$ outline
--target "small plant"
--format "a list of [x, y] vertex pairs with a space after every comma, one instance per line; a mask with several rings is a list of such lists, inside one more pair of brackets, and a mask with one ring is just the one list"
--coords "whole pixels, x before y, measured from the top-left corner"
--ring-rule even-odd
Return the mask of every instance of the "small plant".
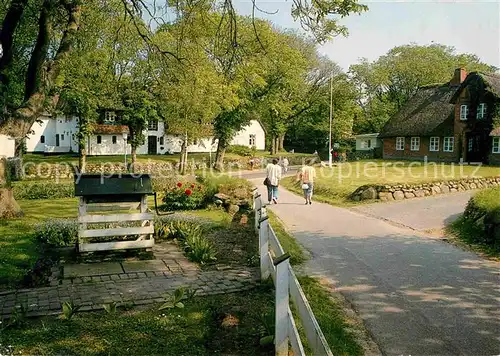
[[203, 265], [217, 260], [216, 256], [215, 251], [212, 245], [203, 235], [199, 234], [188, 235], [188, 236], [184, 242], [184, 248], [186, 255], [191, 261], [199, 263]]
[[113, 314], [116, 313], [117, 307], [117, 306], [116, 302], [112, 302], [103, 305], [104, 310], [109, 314]]
[[26, 321], [27, 316], [28, 308], [25, 304], [21, 304], [21, 305], [15, 307], [12, 311], [11, 316], [7, 325], [7, 327], [20, 327], [24, 325]]
[[173, 309], [177, 308], [182, 309], [186, 306], [180, 301], [185, 298], [186, 290], [184, 287], [180, 287], [175, 290], [173, 294], [169, 294], [166, 299], [170, 299], [160, 307], [159, 310], [169, 309]]
[[62, 308], [62, 313], [61, 318], [65, 320], [70, 321], [80, 308], [80, 306], [76, 306], [73, 301], [74, 300], [70, 300], [63, 303]]
[[186, 289], [185, 293], [186, 295], [186, 300], [187, 302], [191, 302], [193, 300], [195, 296], [198, 291], [198, 289]]
[[274, 328], [275, 330], [274, 316], [268, 313], [264, 313], [259, 315], [259, 319], [262, 327], [260, 343], [261, 346], [267, 346], [271, 345], [274, 341]]
[[35, 226], [35, 231], [34, 236], [37, 241], [53, 246], [68, 246], [74, 244], [76, 241], [78, 233], [78, 225], [75, 220], [67, 219], [51, 219]]

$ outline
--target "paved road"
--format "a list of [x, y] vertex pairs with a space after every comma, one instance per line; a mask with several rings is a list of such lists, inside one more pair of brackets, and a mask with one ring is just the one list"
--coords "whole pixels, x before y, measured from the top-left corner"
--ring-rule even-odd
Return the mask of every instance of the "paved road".
[[441, 229], [451, 223], [463, 212], [468, 201], [474, 193], [473, 191], [467, 191], [458, 193], [434, 196], [430, 197], [384, 203], [377, 203], [360, 206], [352, 209], [357, 212], [383, 219], [421, 231], [433, 229]]
[[[440, 241], [415, 235], [414, 231], [344, 209], [318, 203], [306, 207], [300, 197], [281, 189], [280, 204], [271, 207], [284, 222], [301, 244], [313, 254], [306, 267], [307, 273], [325, 276], [332, 280], [360, 314], [384, 354], [391, 355], [500, 355], [500, 269], [498, 263], [482, 260], [472, 253], [466, 252]], [[259, 179], [256, 184], [263, 193], [264, 188]]]

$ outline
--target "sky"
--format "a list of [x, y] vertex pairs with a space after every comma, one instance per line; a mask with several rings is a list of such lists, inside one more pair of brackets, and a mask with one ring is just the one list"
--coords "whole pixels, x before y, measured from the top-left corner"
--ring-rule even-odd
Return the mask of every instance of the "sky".
[[[368, 5], [369, 10], [359, 15], [352, 15], [339, 21], [343, 25], [348, 26], [349, 37], [336, 37], [321, 46], [319, 50], [346, 70], [365, 56], [372, 62], [395, 46], [413, 43], [427, 45], [433, 42], [455, 47], [458, 53], [472, 53], [478, 56], [482, 61], [500, 68], [500, 0], [475, 0], [465, 1], [461, 0], [451, 1], [424, 0], [404, 1], [389, 0], [383, 1], [367, 0], [359, 2]], [[270, 15], [256, 12], [256, 16], [267, 18], [280, 27], [291, 28], [300, 28], [299, 24], [294, 22], [290, 14], [291, 0], [270, 1], [266, 0], [256, 0], [257, 5], [267, 11], [278, 11], [277, 14]], [[234, 0], [235, 7], [241, 15], [251, 15], [252, 2], [247, 0]]]

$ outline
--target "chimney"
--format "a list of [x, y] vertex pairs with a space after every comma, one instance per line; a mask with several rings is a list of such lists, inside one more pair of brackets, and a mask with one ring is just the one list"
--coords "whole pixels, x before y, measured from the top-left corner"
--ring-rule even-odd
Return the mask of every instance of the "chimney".
[[456, 68], [455, 71], [454, 76], [450, 82], [450, 85], [454, 86], [458, 86], [466, 79], [467, 75], [465, 68]]

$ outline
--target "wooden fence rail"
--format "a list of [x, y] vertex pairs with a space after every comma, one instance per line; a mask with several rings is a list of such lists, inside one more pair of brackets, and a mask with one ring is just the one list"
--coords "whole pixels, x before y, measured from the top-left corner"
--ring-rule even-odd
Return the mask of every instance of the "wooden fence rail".
[[304, 293], [289, 262], [289, 255], [282, 247], [272, 227], [269, 223], [266, 209], [262, 202], [260, 194], [254, 194], [255, 228], [259, 235], [260, 268], [261, 279], [265, 280], [271, 277], [274, 283], [276, 291], [275, 296], [275, 347], [276, 355], [288, 355], [288, 349], [290, 344], [294, 355], [306, 355], [290, 307], [290, 299], [298, 312], [299, 320], [304, 329], [308, 345], [314, 355], [333, 355], [315, 317]]

